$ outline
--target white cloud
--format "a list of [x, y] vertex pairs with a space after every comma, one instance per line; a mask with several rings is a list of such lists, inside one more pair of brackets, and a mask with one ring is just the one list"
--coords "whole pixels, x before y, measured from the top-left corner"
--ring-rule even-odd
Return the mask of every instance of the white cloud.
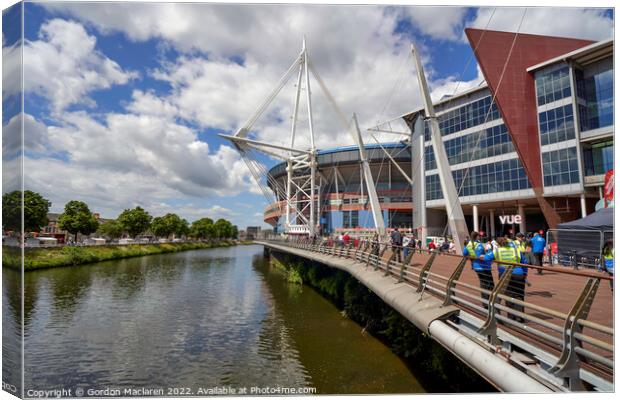
[[[613, 37], [613, 32], [614, 21], [605, 16], [605, 9], [592, 9], [561, 7], [529, 7], [526, 12], [520, 32], [524, 33], [596, 40], [603, 40]], [[497, 7], [489, 23], [493, 8], [479, 8], [473, 21], [466, 24], [467, 26], [482, 29], [488, 24], [488, 30], [516, 31], [525, 8], [509, 7]]]
[[10, 46], [3, 46], [2, 51], [2, 80], [3, 78], [2, 87], [3, 97], [18, 94], [21, 92], [22, 73], [21, 66], [22, 66], [21, 41], [18, 41]]
[[250, 178], [242, 161], [236, 152], [230, 147], [222, 146], [216, 151], [211, 151], [207, 143], [198, 140], [195, 133], [188, 127], [175, 123], [172, 119], [157, 115], [126, 113], [128, 114], [114, 113], [106, 114], [103, 122], [99, 122], [84, 112], [65, 112], [62, 117], [62, 124], [49, 127], [50, 142], [53, 150], [67, 153], [70, 163], [88, 168], [107, 171], [121, 175], [132, 171], [150, 179], [153, 184], [165, 186], [176, 191], [181, 195], [194, 196], [226, 195], [248, 189]]
[[416, 7], [403, 7], [398, 9], [403, 13], [403, 17], [408, 18], [414, 27], [421, 32], [436, 39], [453, 40], [459, 39], [461, 35], [465, 15], [467, 11], [467, 7], [443, 6], [420, 6]]
[[[24, 147], [24, 151], [29, 152], [40, 152], [44, 151], [48, 143], [47, 138], [47, 126], [34, 118], [32, 115], [24, 114], [23, 119]], [[22, 112], [12, 117], [2, 128], [2, 153], [4, 157], [9, 157], [13, 156], [17, 153], [21, 152], [22, 140]]]
[[[46, 98], [50, 103], [53, 111], [59, 112], [68, 106], [79, 102], [94, 105], [87, 95], [92, 90], [109, 88], [113, 85], [127, 83], [129, 79], [136, 77], [136, 73], [123, 71], [119, 65], [96, 50], [96, 37], [87, 34], [82, 24], [60, 19], [53, 19], [43, 24], [39, 33], [39, 40], [25, 42], [24, 51], [24, 73], [27, 78], [24, 82], [26, 91], [34, 92]], [[16, 88], [10, 87], [13, 92]]]

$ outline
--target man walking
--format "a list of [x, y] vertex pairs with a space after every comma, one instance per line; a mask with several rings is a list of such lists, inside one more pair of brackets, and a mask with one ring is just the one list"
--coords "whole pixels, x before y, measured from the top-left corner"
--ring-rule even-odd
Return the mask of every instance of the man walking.
[[[492, 272], [492, 262], [479, 259], [485, 255], [485, 249], [483, 244], [479, 240], [479, 233], [473, 230], [470, 235], [470, 239], [463, 251], [464, 256], [472, 258], [471, 264], [473, 269], [478, 276], [480, 284], [480, 288], [489, 292], [493, 291], [494, 287]], [[482, 304], [485, 309], [488, 309], [488, 304], [489, 294], [481, 291], [481, 297], [485, 300]]]
[[395, 255], [395, 260], [397, 257], [397, 262], [401, 263], [401, 252], [402, 240], [402, 236], [398, 229], [399, 228], [394, 228], [394, 229], [391, 233], [392, 250]]
[[[499, 237], [497, 240], [499, 247], [492, 252], [489, 252], [482, 258], [486, 261], [491, 261], [517, 263], [525, 264], [526, 260], [522, 253], [514, 244], [510, 244], [505, 237]], [[524, 301], [528, 270], [526, 266], [513, 266], [509, 282], [505, 290], [504, 294], [517, 300]], [[524, 306], [507, 300], [506, 306], [518, 312], [524, 313]], [[508, 318], [520, 322], [524, 322], [524, 318], [515, 314], [508, 312]], [[506, 264], [498, 264], [498, 269], [500, 280], [506, 269]]]
[[[532, 252], [536, 261], [536, 266], [542, 266], [543, 254], [545, 249], [546, 241], [537, 231], [531, 241], [532, 245]], [[542, 270], [538, 268], [537, 274], [542, 275]]]

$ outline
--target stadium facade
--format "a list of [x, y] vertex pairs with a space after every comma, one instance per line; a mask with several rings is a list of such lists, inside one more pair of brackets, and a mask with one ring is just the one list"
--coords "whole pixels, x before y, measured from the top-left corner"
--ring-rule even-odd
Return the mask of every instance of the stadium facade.
[[[469, 229], [482, 230], [491, 234], [554, 228], [559, 222], [572, 220], [591, 213], [603, 195], [605, 174], [613, 168], [613, 40], [594, 42], [584, 40], [471, 29], [467, 29], [466, 33], [486, 81], [480, 86], [435, 103], [443, 141]], [[410, 136], [401, 142], [366, 146], [386, 226], [417, 230], [426, 225], [428, 235], [443, 235], [447, 217], [424, 111], [419, 108], [400, 117], [411, 130]], [[354, 146], [318, 151], [317, 158], [321, 205], [320, 222], [322, 234], [344, 231], [370, 232], [375, 227], [364, 189], [358, 148]], [[266, 207], [263, 219], [280, 231], [283, 224], [284, 200]], [[280, 163], [269, 171], [270, 177], [283, 183], [286, 179], [286, 163]], [[413, 181], [412, 186], [385, 155], [386, 150]], [[507, 63], [510, 46], [514, 48]]]

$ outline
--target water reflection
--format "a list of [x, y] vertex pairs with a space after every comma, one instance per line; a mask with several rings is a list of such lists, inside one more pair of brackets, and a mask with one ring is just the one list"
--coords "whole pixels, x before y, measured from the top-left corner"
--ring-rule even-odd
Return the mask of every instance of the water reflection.
[[[333, 305], [309, 288], [288, 284], [281, 274], [266, 263], [259, 246], [242, 246], [234, 248], [202, 250], [26, 273], [27, 315], [25, 329], [26, 388], [73, 387], [151, 387], [184, 386], [192, 388], [221, 385], [242, 386], [316, 386], [319, 393], [355, 393], [420, 392], [422, 388], [405, 365], [375, 338], [361, 335], [361, 327], [343, 317]], [[19, 290], [10, 278], [13, 271], [5, 271], [3, 288], [4, 322], [15, 328], [19, 317]], [[19, 329], [11, 329], [11, 340], [19, 339]]]

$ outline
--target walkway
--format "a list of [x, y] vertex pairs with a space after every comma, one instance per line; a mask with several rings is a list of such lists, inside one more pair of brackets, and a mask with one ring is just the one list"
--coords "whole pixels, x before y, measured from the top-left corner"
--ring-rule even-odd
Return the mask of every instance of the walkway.
[[[362, 242], [357, 248], [336, 246], [332, 243], [266, 241], [258, 243], [274, 250], [286, 252], [348, 271], [421, 329], [432, 336], [431, 327], [437, 328], [446, 325], [464, 341], [474, 343], [478, 349], [466, 346], [468, 350], [459, 357], [501, 390], [542, 391], [546, 389], [554, 391], [594, 390], [613, 391], [613, 296], [608, 275], [592, 271], [578, 271], [565, 267], [542, 267], [543, 275], [536, 274], [535, 267], [530, 266], [529, 284], [526, 288], [525, 303], [509, 297], [511, 290], [497, 275], [495, 266], [493, 272], [496, 288], [492, 292], [480, 290], [478, 278], [467, 260], [460, 256], [420, 251], [410, 254], [409, 259], [401, 263], [394, 261], [390, 246], [382, 245], [374, 256], [372, 243]], [[513, 387], [487, 365], [499, 358], [511, 370], [509, 380], [519, 381], [516, 376], [521, 373], [521, 385], [532, 384], [529, 390], [525, 387]], [[506, 299], [524, 306], [522, 314], [511, 309], [511, 313], [524, 319], [522, 323], [507, 317]], [[481, 355], [486, 359], [478, 368], [473, 365]], [[490, 302], [481, 299], [481, 291], [490, 296]], [[449, 350], [459, 352], [449, 343], [445, 343]], [[494, 358], [479, 354], [478, 348]], [[389, 279], [389, 286], [378, 278]]]

